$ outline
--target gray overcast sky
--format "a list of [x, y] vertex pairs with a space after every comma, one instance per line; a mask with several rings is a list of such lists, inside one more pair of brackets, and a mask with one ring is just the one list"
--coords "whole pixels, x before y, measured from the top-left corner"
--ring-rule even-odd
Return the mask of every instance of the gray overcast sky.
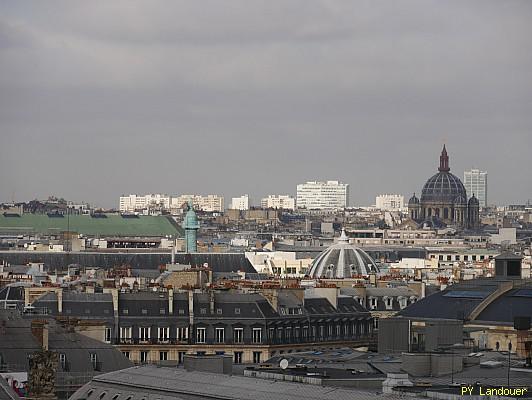
[[296, 184], [306, 180], [339, 179], [351, 184], [351, 204], [372, 204], [377, 193], [419, 193], [425, 180], [436, 171], [442, 143], [447, 142], [452, 172], [462, 178], [464, 169], [476, 167], [489, 171], [489, 202], [512, 203], [532, 200], [532, 1], [451, 1], [309, 1], [235, 1], [12, 1], [0, 3], [0, 201], [40, 199], [51, 194], [104, 206], [116, 206], [122, 192], [219, 193], [228, 197], [250, 192], [255, 202], [266, 193], [295, 193]]

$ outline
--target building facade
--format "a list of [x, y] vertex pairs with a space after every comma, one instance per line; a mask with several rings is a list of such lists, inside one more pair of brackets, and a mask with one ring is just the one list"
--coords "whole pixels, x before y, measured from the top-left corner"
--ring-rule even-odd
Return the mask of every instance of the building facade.
[[45, 310], [49, 316], [66, 316], [83, 320], [88, 324], [90, 320], [102, 326], [101, 340], [115, 345], [128, 358], [137, 363], [155, 363], [171, 361], [182, 363], [185, 354], [227, 354], [232, 356], [234, 363], [260, 363], [275, 355], [298, 351], [360, 346], [368, 344], [373, 332], [373, 325], [370, 313], [352, 298], [337, 295], [331, 299], [323, 297], [304, 298], [302, 290], [271, 290], [267, 293], [218, 293], [213, 291], [198, 293], [191, 291], [174, 292], [171, 288], [166, 291], [152, 292], [121, 293], [114, 289], [109, 293], [82, 294], [76, 293], [48, 293], [33, 303], [35, 310]]
[[487, 172], [476, 169], [472, 169], [468, 171], [464, 171], [464, 184], [468, 197], [472, 197], [473, 195], [478, 199], [480, 207], [486, 207], [488, 203], [487, 192], [488, 194], [488, 176]]
[[196, 194], [186, 194], [171, 198], [171, 203], [173, 208], [179, 208], [188, 203], [192, 202], [194, 209], [201, 211], [208, 212], [224, 212], [224, 197], [219, 195], [214, 194], [210, 194], [205, 196]]
[[349, 204], [349, 185], [338, 181], [328, 181], [324, 182], [314, 181], [310, 181], [305, 183], [297, 185], [297, 191], [296, 202], [297, 208], [308, 209], [339, 209], [346, 208]]
[[232, 198], [231, 206], [230, 208], [232, 209], [244, 211], [245, 210], [249, 210], [250, 206], [250, 199], [248, 194], [238, 197], [236, 197]]
[[399, 211], [403, 210], [404, 206], [404, 196], [396, 194], [384, 194], [376, 196], [376, 208], [386, 211]]
[[133, 212], [145, 210], [156, 207], [162, 209], [170, 209], [170, 196], [163, 194], [149, 194], [143, 195], [132, 194], [120, 196], [119, 205], [119, 212]]
[[261, 200], [261, 208], [283, 209], [286, 210], [295, 210], [295, 199], [288, 195], [269, 195]]

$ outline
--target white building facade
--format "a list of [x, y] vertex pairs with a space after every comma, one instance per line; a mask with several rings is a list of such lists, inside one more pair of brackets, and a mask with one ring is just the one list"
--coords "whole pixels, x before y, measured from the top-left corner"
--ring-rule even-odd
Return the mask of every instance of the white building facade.
[[171, 198], [172, 208], [178, 208], [182, 207], [185, 203], [192, 202], [194, 208], [201, 211], [208, 212], [224, 212], [224, 197], [214, 194], [210, 194], [205, 196], [201, 195], [193, 194], [186, 194]]
[[472, 197], [473, 193], [479, 201], [480, 207], [486, 207], [488, 203], [487, 195], [488, 191], [488, 177], [486, 171], [482, 171], [478, 169], [472, 169], [468, 171], [464, 171], [464, 178], [463, 182], [467, 193], [468, 198]]
[[163, 194], [149, 194], [143, 195], [131, 194], [121, 196], [119, 202], [119, 208], [120, 212], [134, 212], [146, 210], [151, 208], [170, 209], [170, 196]]
[[388, 211], [402, 211], [404, 208], [404, 196], [397, 194], [383, 194], [376, 196], [376, 202], [375, 200], [376, 208], [381, 210]]
[[250, 204], [250, 202], [249, 195], [245, 194], [245, 195], [238, 197], [236, 197], [232, 198], [231, 207], [230, 206], [231, 209], [244, 210], [249, 210]]
[[119, 207], [120, 212], [134, 212], [147, 213], [156, 209], [162, 211], [175, 211], [182, 207], [185, 203], [192, 201], [195, 209], [207, 212], [223, 212], [224, 208], [224, 197], [216, 195], [209, 195], [205, 196], [193, 194], [189, 195], [171, 196], [163, 194], [147, 194], [145, 195], [132, 194], [120, 196]]
[[328, 181], [324, 182], [314, 181], [310, 181], [305, 183], [297, 185], [297, 191], [296, 202], [297, 208], [312, 209], [339, 209], [346, 208], [349, 203], [349, 185], [338, 181]]
[[261, 208], [276, 209], [295, 210], [295, 199], [288, 195], [269, 195], [261, 200]]

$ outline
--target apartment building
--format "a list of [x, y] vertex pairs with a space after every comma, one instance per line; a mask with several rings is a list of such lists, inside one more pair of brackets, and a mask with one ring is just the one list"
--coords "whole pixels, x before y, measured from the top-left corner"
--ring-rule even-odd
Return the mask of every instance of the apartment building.
[[349, 204], [349, 185], [338, 181], [328, 181], [324, 182], [314, 181], [310, 181], [305, 183], [297, 185], [297, 189], [296, 204], [298, 208], [310, 209], [339, 209], [346, 208]]

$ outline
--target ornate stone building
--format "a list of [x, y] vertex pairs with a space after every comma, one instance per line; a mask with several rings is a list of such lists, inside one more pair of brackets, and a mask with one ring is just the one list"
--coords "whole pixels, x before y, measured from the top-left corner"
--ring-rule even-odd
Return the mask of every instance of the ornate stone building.
[[408, 204], [409, 214], [412, 219], [419, 223], [423, 224], [427, 223], [433, 226], [452, 225], [462, 229], [477, 229], [479, 226], [479, 200], [473, 195], [468, 201], [465, 187], [458, 177], [450, 173], [449, 160], [445, 145], [444, 146], [440, 158], [440, 164], [438, 169], [438, 173], [429, 178], [423, 187], [420, 200], [415, 194], [411, 197]]

